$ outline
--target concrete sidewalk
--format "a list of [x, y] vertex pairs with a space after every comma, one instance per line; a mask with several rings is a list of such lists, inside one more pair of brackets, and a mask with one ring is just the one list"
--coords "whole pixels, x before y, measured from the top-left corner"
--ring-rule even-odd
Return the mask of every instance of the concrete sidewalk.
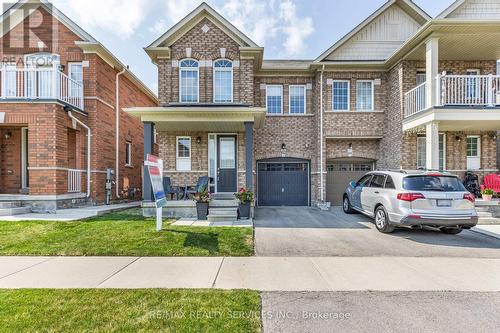
[[500, 259], [448, 258], [358, 257], [306, 258], [283, 258], [261, 257], [229, 258], [213, 257], [197, 258], [181, 257], [177, 258], [133, 257], [0, 257], [0, 288], [14, 289], [21, 288], [194, 288], [249, 289], [264, 291], [462, 291], [495, 292], [500, 291]]
[[472, 231], [485, 235], [499, 239], [500, 239], [500, 225], [479, 225], [471, 229]]
[[0, 217], [0, 221], [57, 221], [64, 222], [75, 221], [103, 215], [109, 213], [125, 210], [132, 208], [140, 207], [142, 202], [131, 202], [129, 203], [108, 205], [84, 207], [80, 208], [64, 209], [58, 210], [55, 214], [45, 213], [33, 213], [11, 216], [6, 216]]

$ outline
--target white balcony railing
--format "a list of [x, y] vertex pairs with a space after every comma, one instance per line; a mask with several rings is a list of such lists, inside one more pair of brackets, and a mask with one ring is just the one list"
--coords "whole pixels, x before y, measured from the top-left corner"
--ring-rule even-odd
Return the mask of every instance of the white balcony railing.
[[408, 117], [425, 109], [426, 107], [426, 89], [427, 85], [425, 82], [406, 93], [405, 98], [405, 117]]
[[82, 170], [72, 169], [68, 169], [68, 193], [80, 193], [82, 190], [82, 178], [83, 172]]
[[[449, 106], [490, 107], [500, 106], [500, 75], [439, 75], [436, 79], [436, 106]], [[407, 117], [427, 109], [427, 84], [423, 83], [405, 94], [405, 106], [404, 115]]]
[[55, 69], [49, 69], [13, 68], [0, 68], [0, 100], [58, 100], [81, 110], [84, 110], [83, 84], [70, 78], [65, 74]]

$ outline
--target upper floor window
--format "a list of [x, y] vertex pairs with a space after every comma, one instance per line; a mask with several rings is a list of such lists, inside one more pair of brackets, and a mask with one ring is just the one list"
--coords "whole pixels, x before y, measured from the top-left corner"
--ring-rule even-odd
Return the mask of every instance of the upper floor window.
[[233, 65], [231, 61], [223, 59], [214, 62], [214, 102], [219, 103], [231, 103], [233, 100]]
[[197, 61], [191, 59], [187, 59], [180, 62], [180, 102], [185, 103], [197, 103], [199, 100], [199, 65]]
[[266, 106], [268, 114], [283, 114], [283, 87], [280, 85], [266, 85]]
[[306, 114], [306, 86], [302, 85], [289, 85], [289, 114]]
[[[81, 85], [83, 82], [83, 67], [82, 63], [68, 63], [68, 75], [71, 80], [74, 80], [70, 83], [70, 87], [69, 91], [71, 96], [78, 96], [80, 95]], [[78, 84], [73, 84], [73, 82], [77, 83]]]
[[125, 147], [125, 165], [128, 166], [132, 166], [132, 143], [130, 142], [126, 142]]
[[374, 111], [374, 82], [370, 80], [358, 80], [357, 83], [356, 100], [356, 104], [357, 110], [364, 111]]
[[346, 80], [333, 80], [332, 90], [333, 94], [332, 99], [332, 109], [335, 111], [346, 111], [350, 110], [350, 82]]
[[416, 85], [418, 86], [426, 82], [427, 78], [426, 77], [426, 72], [424, 71], [417, 71], [416, 76]]

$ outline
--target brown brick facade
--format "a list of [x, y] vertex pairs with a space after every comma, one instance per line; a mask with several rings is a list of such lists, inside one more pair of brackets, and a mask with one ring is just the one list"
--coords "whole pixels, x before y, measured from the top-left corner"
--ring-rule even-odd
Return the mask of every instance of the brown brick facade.
[[[68, 194], [68, 169], [82, 170], [82, 192], [86, 192], [87, 142], [87, 131], [79, 125], [75, 126], [64, 109], [64, 105], [56, 101], [32, 102], [25, 101], [13, 102], [6, 100], [0, 103], [0, 112], [5, 113], [5, 121], [0, 127], [2, 135], [0, 165], [2, 178], [0, 194], [21, 194], [21, 168], [20, 164], [21, 144], [20, 134], [23, 127], [28, 128], [28, 156], [29, 192], [25, 193], [34, 196], [64, 196]], [[68, 75], [68, 63], [88, 61], [89, 66], [83, 68], [84, 93], [84, 112], [75, 110], [71, 113], [92, 129], [91, 146], [91, 200], [96, 203], [103, 203], [105, 198], [105, 169], [115, 167], [115, 76], [118, 71], [102, 59], [97, 54], [85, 53], [74, 42], [82, 40], [65, 25], [59, 22], [47, 11], [41, 9], [32, 14], [30, 23], [26, 20], [7, 33], [0, 41], [4, 47], [7, 40], [23, 40], [25, 31], [29, 31], [27, 24], [33, 25], [33, 19], [38, 20], [40, 24], [36, 35], [48, 45], [52, 37], [52, 31], [57, 31], [55, 49], [47, 49], [43, 51], [60, 55], [61, 69]], [[143, 137], [142, 122], [120, 111], [120, 178], [121, 190], [125, 182], [131, 187], [140, 189], [142, 184]], [[120, 79], [120, 107], [140, 106], [154, 106], [157, 102], [141, 91], [139, 87], [123, 75]], [[38, 45], [14, 48], [9, 54], [2, 53], [3, 59], [16, 59], [19, 67], [23, 67], [22, 59], [24, 55], [39, 52]], [[125, 141], [133, 142], [132, 167], [125, 167]], [[8, 132], [13, 134], [8, 138], [4, 135]]]

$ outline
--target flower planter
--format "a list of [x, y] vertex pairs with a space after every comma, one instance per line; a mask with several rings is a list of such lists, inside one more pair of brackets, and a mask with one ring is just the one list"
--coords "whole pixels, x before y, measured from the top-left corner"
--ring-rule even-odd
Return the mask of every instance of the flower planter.
[[239, 213], [240, 219], [244, 219], [246, 220], [250, 219], [250, 206], [251, 208], [250, 202], [245, 202], [247, 203], [240, 203], [239, 206]]
[[208, 211], [209, 205], [209, 203], [205, 203], [197, 202], [196, 205], [197, 212], [197, 216], [198, 220], [207, 220]]
[[492, 201], [493, 195], [489, 195], [483, 194], [482, 197], [484, 201]]

